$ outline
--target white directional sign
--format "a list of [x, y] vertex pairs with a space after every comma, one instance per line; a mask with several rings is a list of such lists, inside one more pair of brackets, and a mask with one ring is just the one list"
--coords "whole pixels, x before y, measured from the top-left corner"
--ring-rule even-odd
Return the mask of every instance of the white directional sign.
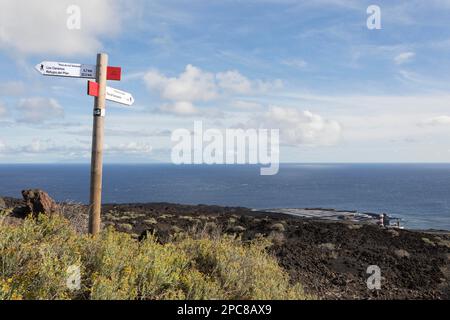
[[[129, 93], [116, 89], [110, 87], [106, 87], [105, 97], [106, 99], [107, 100], [130, 106], [134, 104], [134, 100], [133, 96]], [[98, 97], [99, 95], [99, 86], [96, 82], [92, 81], [88, 81], [88, 95]]]
[[37, 71], [46, 76], [70, 77], [81, 78], [87, 78], [92, 79], [96, 77], [96, 67], [92, 65], [87, 65], [74, 63], [54, 62], [48, 61], [44, 61], [39, 64], [35, 67]]
[[106, 98], [107, 100], [130, 106], [134, 104], [134, 100], [133, 96], [129, 93], [116, 89], [107, 86], [106, 91]]

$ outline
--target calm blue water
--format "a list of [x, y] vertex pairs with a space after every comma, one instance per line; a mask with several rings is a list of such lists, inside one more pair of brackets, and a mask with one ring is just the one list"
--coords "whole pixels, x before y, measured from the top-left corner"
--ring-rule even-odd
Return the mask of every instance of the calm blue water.
[[[403, 218], [408, 228], [433, 228], [450, 230], [450, 164], [316, 164], [312, 165], [300, 164], [281, 165], [280, 173], [275, 176], [260, 176], [258, 166], [183, 166], [161, 165], [106, 165], [104, 171], [104, 202], [111, 203], [154, 202], [169, 202], [189, 204], [212, 204], [258, 208], [294, 208], [317, 207], [374, 212], [387, 212], [395, 216]], [[59, 201], [68, 200], [87, 203], [89, 195], [89, 165], [0, 165], [0, 195], [20, 197], [20, 191], [25, 188], [42, 188]]]

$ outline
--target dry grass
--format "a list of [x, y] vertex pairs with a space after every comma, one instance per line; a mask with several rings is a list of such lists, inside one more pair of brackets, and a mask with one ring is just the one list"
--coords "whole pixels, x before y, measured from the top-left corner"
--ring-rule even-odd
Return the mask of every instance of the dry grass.
[[[267, 253], [266, 248], [271, 243], [263, 238], [245, 245], [237, 238], [219, 235], [207, 236], [208, 229], [193, 238], [185, 234], [175, 238], [169, 243], [161, 245], [152, 234], [140, 242], [127, 234], [108, 229], [96, 237], [77, 233], [65, 218], [40, 216], [37, 220], [29, 218], [19, 225], [0, 224], [0, 299], [259, 299], [307, 299], [300, 285], [290, 285], [287, 273], [281, 269], [275, 258]], [[74, 266], [79, 267], [81, 272], [81, 288], [73, 291], [67, 287], [68, 269]]]

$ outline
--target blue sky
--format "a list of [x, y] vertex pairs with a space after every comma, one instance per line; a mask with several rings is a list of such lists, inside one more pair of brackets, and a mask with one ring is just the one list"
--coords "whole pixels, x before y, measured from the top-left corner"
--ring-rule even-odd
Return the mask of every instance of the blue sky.
[[[194, 120], [202, 120], [207, 127], [220, 129], [255, 126], [280, 129], [282, 146], [280, 154], [282, 162], [450, 162], [450, 61], [450, 0], [414, 1], [375, 1], [329, 0], [307, 1], [272, 0], [228, 1], [120, 1], [0, 0], [0, 163], [89, 162], [93, 98], [86, 96], [86, 80], [43, 77], [33, 69], [35, 64], [47, 60], [93, 64], [97, 52], [108, 52], [111, 64], [123, 67], [123, 80], [107, 85], [133, 93], [137, 103], [131, 108], [107, 103], [105, 162], [169, 162], [171, 146], [170, 131], [179, 128], [192, 129]], [[81, 30], [67, 30], [67, 7], [74, 4], [81, 8]], [[381, 8], [381, 30], [368, 30], [366, 22], [369, 16], [366, 11], [371, 4]]]

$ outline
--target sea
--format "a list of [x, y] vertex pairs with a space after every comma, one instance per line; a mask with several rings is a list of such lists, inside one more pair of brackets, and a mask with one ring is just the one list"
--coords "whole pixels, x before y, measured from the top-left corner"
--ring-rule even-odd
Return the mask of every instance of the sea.
[[[321, 208], [376, 213], [387, 213], [391, 216], [401, 218], [405, 227], [409, 229], [427, 229], [450, 230], [450, 164], [282, 164], [278, 174], [273, 176], [260, 176], [260, 166], [232, 165], [191, 165], [179, 166], [168, 164], [110, 164], [104, 166], [103, 185], [103, 203], [132, 203], [165, 202], [184, 204], [202, 204], [228, 206], [240, 206], [256, 209], [293, 208]], [[18, 164], [1, 164], [0, 169], [0, 195], [20, 198], [22, 189], [39, 188], [45, 190], [56, 200], [80, 203], [87, 203], [89, 199], [89, 188], [90, 166], [86, 164], [45, 164], [40, 165]]]

